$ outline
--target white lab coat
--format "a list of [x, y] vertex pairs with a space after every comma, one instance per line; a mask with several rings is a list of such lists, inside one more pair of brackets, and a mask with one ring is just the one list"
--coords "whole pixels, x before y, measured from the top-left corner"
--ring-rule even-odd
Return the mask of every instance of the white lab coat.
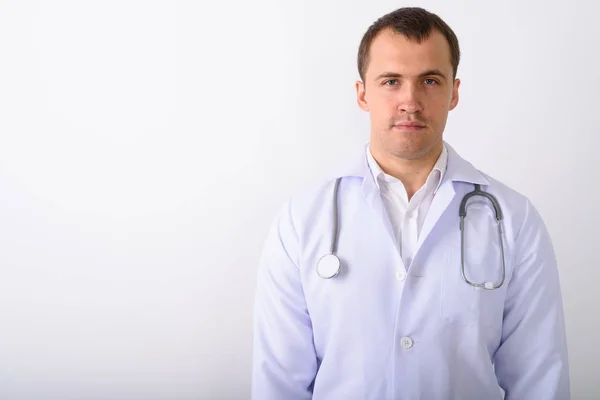
[[[266, 240], [259, 268], [255, 308], [252, 400], [449, 399], [502, 399], [500, 386], [506, 391], [506, 399], [543, 400], [570, 398], [568, 362], [562, 302], [556, 261], [550, 238], [539, 214], [526, 197], [477, 170], [446, 144], [449, 153], [447, 169], [424, 223], [413, 260], [408, 270], [403, 264], [389, 219], [363, 153], [356, 167], [344, 174], [339, 189], [339, 239], [337, 252], [343, 268], [338, 276], [328, 280], [318, 277], [315, 269], [318, 259], [329, 252], [333, 229], [332, 210], [333, 180], [289, 200], [278, 215]], [[497, 198], [504, 214], [503, 231], [506, 266], [506, 283], [498, 290], [477, 290], [464, 282], [461, 273], [460, 254], [459, 205], [464, 195], [472, 190], [475, 182]], [[481, 211], [486, 208], [473, 203], [473, 215], [486, 223], [474, 222], [466, 247], [469, 279], [476, 281], [497, 279], [501, 269], [497, 229]]]

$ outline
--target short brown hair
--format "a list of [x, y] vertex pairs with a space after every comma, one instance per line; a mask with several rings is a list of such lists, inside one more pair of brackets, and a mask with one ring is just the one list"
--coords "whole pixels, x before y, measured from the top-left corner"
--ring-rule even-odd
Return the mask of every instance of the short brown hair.
[[453, 69], [454, 79], [456, 77], [460, 56], [460, 52], [458, 40], [452, 29], [438, 16], [422, 8], [416, 7], [403, 7], [383, 16], [373, 23], [364, 34], [359, 47], [357, 64], [360, 77], [364, 83], [366, 70], [369, 63], [369, 53], [371, 45], [376, 36], [383, 30], [390, 28], [396, 33], [401, 34], [411, 40], [415, 40], [419, 43], [428, 38], [433, 30], [437, 30], [445, 37], [449, 44]]

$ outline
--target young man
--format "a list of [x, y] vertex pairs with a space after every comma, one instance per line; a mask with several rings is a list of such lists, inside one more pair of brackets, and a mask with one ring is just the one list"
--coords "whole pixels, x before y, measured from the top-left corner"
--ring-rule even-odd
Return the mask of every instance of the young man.
[[551, 241], [539, 214], [527, 198], [473, 167], [442, 140], [448, 113], [458, 105], [460, 80], [456, 78], [460, 55], [456, 34], [439, 17], [420, 8], [402, 8], [380, 18], [367, 30], [359, 47], [358, 65], [361, 81], [356, 83], [358, 106], [370, 114], [370, 141], [355, 168], [322, 186], [287, 202], [279, 214], [266, 241], [260, 266], [256, 299], [252, 398], [257, 400], [330, 399], [501, 399], [503, 388], [507, 399], [568, 399], [570, 395], [565, 328], [557, 267]]

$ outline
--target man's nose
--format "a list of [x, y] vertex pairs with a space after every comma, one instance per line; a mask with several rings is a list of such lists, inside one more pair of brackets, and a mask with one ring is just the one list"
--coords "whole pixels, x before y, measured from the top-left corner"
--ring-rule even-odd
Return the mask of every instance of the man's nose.
[[400, 97], [398, 109], [402, 112], [412, 114], [422, 111], [422, 105], [419, 92], [419, 88], [415, 85], [410, 83], [406, 83], [400, 91]]

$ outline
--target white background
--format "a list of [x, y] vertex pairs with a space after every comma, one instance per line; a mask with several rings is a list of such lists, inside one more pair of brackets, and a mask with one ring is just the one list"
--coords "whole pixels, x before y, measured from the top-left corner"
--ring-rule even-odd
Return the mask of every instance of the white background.
[[249, 397], [254, 284], [260, 248], [275, 212], [287, 197], [309, 186], [368, 140], [368, 116], [355, 105], [356, 51], [363, 32], [378, 17], [402, 5], [421, 5], [442, 16], [457, 33], [462, 47], [460, 104], [449, 118], [445, 139], [474, 165], [530, 197], [544, 217], [555, 243], [564, 294], [574, 399], [600, 397], [599, 364], [600, 244], [599, 144], [600, 42], [599, 5], [590, 1], [425, 1], [417, 3], [315, 0], [195, 1], [0, 1], [0, 399], [241, 399]]

